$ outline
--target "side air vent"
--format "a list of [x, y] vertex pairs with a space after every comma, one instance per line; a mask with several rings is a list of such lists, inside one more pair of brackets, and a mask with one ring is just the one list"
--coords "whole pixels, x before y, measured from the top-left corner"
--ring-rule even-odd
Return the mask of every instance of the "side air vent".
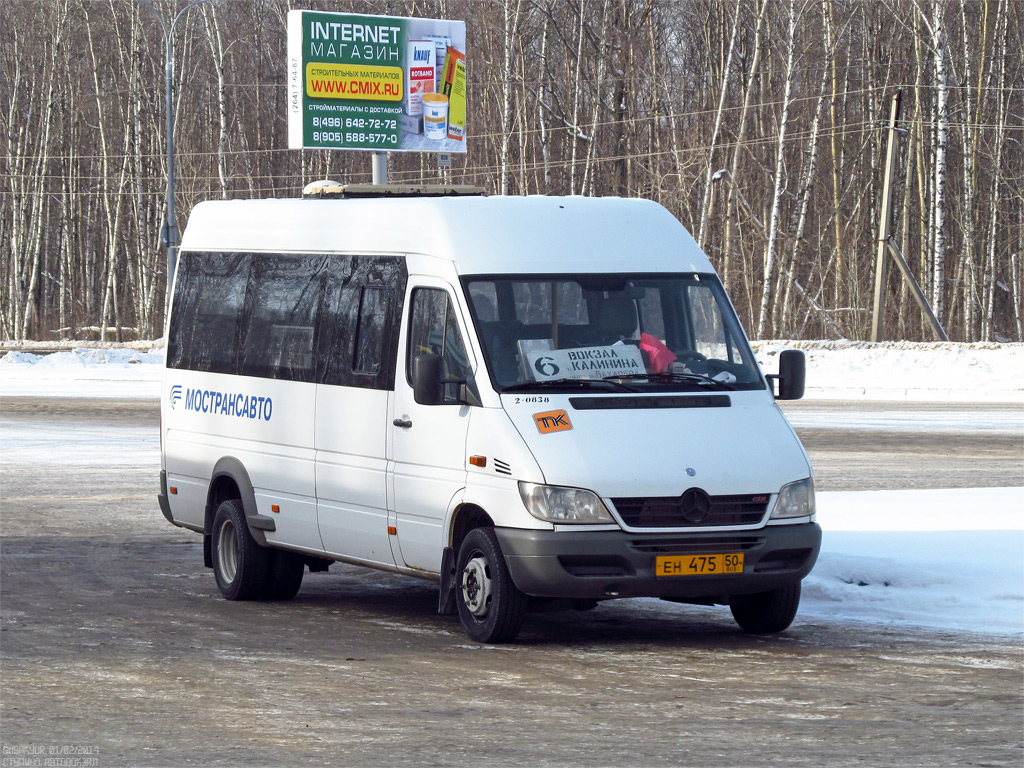
[[506, 475], [512, 475], [510, 464], [499, 459], [494, 459], [495, 472]]

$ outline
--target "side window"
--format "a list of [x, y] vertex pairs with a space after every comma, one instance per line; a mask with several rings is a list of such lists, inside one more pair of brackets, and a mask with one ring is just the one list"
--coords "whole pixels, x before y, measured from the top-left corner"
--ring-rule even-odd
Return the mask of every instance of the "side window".
[[314, 380], [314, 335], [325, 281], [326, 257], [302, 257], [278, 255], [258, 256], [254, 265], [243, 329], [240, 371], [242, 375], [310, 382]]
[[347, 386], [354, 385], [351, 367], [353, 356], [354, 338], [358, 315], [360, 293], [358, 285], [353, 278], [354, 258], [345, 256], [333, 256], [330, 260], [320, 328], [318, 354], [321, 370], [318, 380], [322, 383]]
[[384, 352], [385, 331], [388, 318], [389, 298], [389, 290], [375, 285], [361, 288], [359, 311], [356, 335], [353, 368], [356, 373], [367, 374], [376, 374], [381, 370]]
[[218, 373], [236, 373], [240, 324], [252, 259], [250, 255], [230, 254], [183, 254], [176, 284], [168, 353], [168, 367]]
[[198, 295], [198, 286], [196, 282], [199, 272], [201, 256], [186, 252], [179, 252], [176, 278], [175, 280], [167, 347], [167, 368], [187, 369], [191, 354], [191, 347], [194, 336], [191, 323], [184, 318], [194, 318]]
[[397, 329], [401, 316], [401, 298], [404, 294], [407, 275], [404, 259], [388, 256], [331, 256], [321, 319], [317, 356], [320, 367], [318, 381], [326, 384], [390, 390], [393, 386], [399, 333]]
[[[416, 289], [412, 295], [406, 377], [411, 384], [413, 362], [416, 355], [425, 353], [436, 354], [442, 356], [446, 378], [457, 381], [465, 381], [470, 372], [468, 358], [451, 301], [446, 291], [435, 289]], [[447, 397], [455, 397], [454, 387], [448, 387]]]
[[393, 388], [399, 335], [398, 329], [408, 272], [403, 258], [388, 256], [184, 253], [180, 257], [169, 335], [167, 365], [174, 368], [379, 389]]

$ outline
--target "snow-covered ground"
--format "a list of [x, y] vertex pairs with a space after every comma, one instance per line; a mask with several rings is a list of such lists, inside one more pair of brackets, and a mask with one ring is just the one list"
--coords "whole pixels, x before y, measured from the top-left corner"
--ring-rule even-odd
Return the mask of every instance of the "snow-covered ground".
[[101, 397], [118, 398], [159, 398], [163, 361], [163, 349], [142, 350], [119, 348], [83, 348], [40, 355], [11, 351], [0, 358], [0, 397], [17, 396]]
[[[923, 626], [970, 632], [1007, 633], [1024, 638], [1024, 488], [826, 492], [818, 494], [819, 521], [825, 533], [819, 563], [804, 583], [803, 618]], [[762, 342], [754, 345], [760, 362], [768, 373], [777, 369], [777, 352], [785, 348], [803, 348], [808, 356], [808, 396], [857, 399], [988, 401], [1024, 403], [1024, 345], [905, 344], [899, 343], [876, 345], [842, 342]], [[158, 398], [163, 350], [89, 348], [41, 356], [11, 352], [0, 359], [0, 398], [31, 396]], [[114, 437], [108, 430], [71, 430], [29, 427], [3, 420], [0, 400], [0, 459], [9, 472], [25, 461], [73, 461], [84, 455], [81, 441], [102, 441], [106, 451], [126, 462], [154, 466], [159, 462], [157, 435], [142, 435], [134, 428]], [[922, 419], [936, 418], [934, 428], [954, 430], [997, 428], [1020, 434], [1022, 468], [1024, 472], [1024, 414], [1012, 413], [998, 425], [977, 424], [968, 416], [936, 413], [931, 417], [919, 410], [907, 416], [905, 427], [920, 426]], [[833, 410], [800, 412], [801, 426], [844, 428], [878, 428], [837, 422]]]
[[1024, 344], [883, 342], [878, 344], [846, 341], [763, 341], [752, 344], [759, 363], [767, 374], [778, 370], [778, 352], [788, 348], [804, 350], [807, 361], [807, 398], [988, 402], [1024, 402]]
[[969, 488], [965, 489], [828, 492], [817, 494], [818, 520], [823, 529], [823, 544], [818, 564], [804, 582], [800, 616], [915, 625], [975, 632], [1013, 633], [1024, 637], [1024, 488]]

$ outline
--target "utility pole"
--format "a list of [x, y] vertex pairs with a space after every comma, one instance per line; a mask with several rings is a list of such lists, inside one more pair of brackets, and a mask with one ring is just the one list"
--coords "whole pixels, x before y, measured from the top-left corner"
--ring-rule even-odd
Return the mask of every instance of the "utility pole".
[[160, 24], [164, 35], [165, 47], [166, 99], [166, 156], [168, 180], [166, 195], [166, 219], [161, 230], [161, 244], [167, 248], [167, 283], [165, 307], [169, 307], [172, 282], [176, 267], [179, 234], [175, 216], [175, 181], [174, 158], [174, 110], [173, 101], [174, 79], [173, 43], [175, 29], [178, 21], [190, 8], [212, 0], [195, 0], [183, 8], [174, 18], [169, 29], [160, 14], [149, 0], [138, 0], [145, 6], [152, 10]]
[[902, 95], [902, 91], [898, 90], [892, 98], [884, 177], [878, 233], [875, 269], [875, 281], [871, 333], [871, 342], [880, 342], [884, 315], [886, 275], [888, 263], [887, 241], [890, 235], [893, 203], [891, 191], [895, 168], [896, 142]]
[[884, 312], [886, 276], [889, 255], [892, 255], [915, 300], [932, 329], [937, 340], [948, 341], [948, 337], [934, 313], [918, 282], [912, 273], [892, 234], [892, 211], [893, 207], [892, 188], [896, 162], [896, 141], [898, 133], [907, 131], [898, 126], [902, 95], [902, 90], [895, 92], [892, 100], [881, 206], [877, 241], [875, 281], [871, 333], [871, 342], [881, 341]]

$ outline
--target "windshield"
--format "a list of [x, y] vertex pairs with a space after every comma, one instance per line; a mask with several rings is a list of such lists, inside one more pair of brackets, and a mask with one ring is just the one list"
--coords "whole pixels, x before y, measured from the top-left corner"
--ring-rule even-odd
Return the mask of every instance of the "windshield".
[[594, 275], [535, 275], [468, 276], [463, 281], [491, 377], [500, 390], [599, 387], [607, 391], [695, 390], [708, 389], [763, 389], [765, 385], [718, 278], [712, 274], [634, 275], [626, 274]]

